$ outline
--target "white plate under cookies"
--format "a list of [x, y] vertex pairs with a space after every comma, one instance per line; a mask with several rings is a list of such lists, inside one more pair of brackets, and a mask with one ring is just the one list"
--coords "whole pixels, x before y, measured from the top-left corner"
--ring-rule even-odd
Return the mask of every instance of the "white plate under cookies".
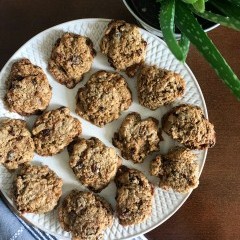
[[[17, 60], [24, 57], [29, 58], [32, 63], [42, 67], [47, 76], [53, 91], [53, 95], [48, 110], [54, 109], [60, 106], [65, 106], [69, 107], [73, 116], [78, 117], [82, 124], [83, 132], [82, 136], [87, 138], [93, 136], [97, 137], [107, 145], [112, 146], [112, 138], [113, 134], [119, 127], [125, 116], [130, 112], [135, 111], [141, 114], [142, 118], [151, 116], [156, 118], [160, 121], [162, 116], [173, 106], [183, 103], [195, 104], [201, 107], [204, 111], [205, 116], [207, 117], [207, 111], [204, 99], [200, 88], [197, 81], [188, 66], [179, 62], [175, 58], [162, 40], [142, 29], [141, 30], [142, 36], [147, 42], [147, 46], [146, 63], [175, 71], [183, 76], [186, 82], [186, 91], [183, 98], [178, 100], [174, 104], [152, 111], [139, 105], [137, 98], [136, 83], [136, 78], [130, 79], [123, 73], [121, 73], [126, 79], [131, 89], [133, 96], [133, 102], [129, 109], [123, 112], [120, 118], [102, 128], [97, 127], [81, 118], [75, 114], [75, 97], [78, 89], [85, 84], [91, 74], [99, 70], [104, 70], [115, 71], [109, 64], [106, 57], [100, 53], [99, 44], [109, 20], [105, 19], [82, 19], [64, 23], [43, 31], [31, 39], [20, 48], [9, 60], [3, 68], [0, 74], [0, 118], [12, 118], [25, 119], [31, 128], [36, 117], [22, 117], [18, 114], [9, 112], [4, 105], [3, 100], [5, 93], [5, 82], [8, 76], [12, 63]], [[93, 63], [91, 71], [85, 75], [84, 80], [73, 89], [68, 89], [64, 86], [58, 83], [50, 74], [47, 69], [47, 63], [51, 53], [52, 48], [56, 40], [61, 36], [63, 32], [71, 32], [86, 36], [92, 40], [97, 53]], [[155, 228], [164, 222], [178, 210], [187, 199], [191, 193], [185, 194], [179, 194], [172, 191], [165, 191], [156, 187], [154, 197], [152, 214], [147, 220], [140, 224], [125, 227], [121, 226], [116, 217], [112, 227], [105, 232], [105, 240], [125, 239], [129, 239], [145, 233]], [[33, 162], [38, 162], [47, 165], [57, 173], [64, 180], [63, 191], [64, 195], [72, 189], [86, 190], [75, 177], [68, 164], [68, 155], [66, 149], [62, 152], [52, 157], [42, 157], [35, 154]], [[72, 236], [60, 227], [57, 217], [57, 211], [54, 210], [46, 214], [24, 214], [22, 217], [28, 222], [41, 229], [61, 239], [68, 239]], [[11, 207], [18, 213], [11, 199], [11, 185], [13, 177], [3, 166], [0, 166], [0, 188], [2, 193]], [[131, 161], [123, 160], [123, 164], [140, 170], [154, 183], [157, 184], [158, 179], [149, 175], [149, 166], [150, 160], [157, 154], [153, 154], [142, 164], [133, 164]], [[115, 199], [116, 189], [115, 185], [113, 182], [99, 194], [108, 200], [115, 209]], [[162, 153], [166, 153], [170, 148], [177, 144], [164, 133], [162, 133], [164, 140], [160, 145]], [[207, 149], [202, 151], [196, 151], [200, 168], [199, 175], [203, 168], [207, 153]]]

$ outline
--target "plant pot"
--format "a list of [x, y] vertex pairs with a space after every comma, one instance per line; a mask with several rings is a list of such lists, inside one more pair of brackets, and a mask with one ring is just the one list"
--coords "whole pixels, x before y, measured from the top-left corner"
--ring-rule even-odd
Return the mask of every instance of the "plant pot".
[[[158, 15], [159, 13], [160, 7], [159, 3], [156, 3], [156, 0], [123, 0], [123, 2], [129, 11], [142, 26], [149, 32], [162, 38], [163, 36], [160, 27], [158, 19]], [[200, 17], [197, 17], [197, 18], [199, 22], [202, 26], [205, 32], [207, 32], [212, 30], [218, 26], [220, 25], [206, 20]], [[178, 29], [176, 29], [175, 35], [178, 40], [181, 36], [181, 35]]]

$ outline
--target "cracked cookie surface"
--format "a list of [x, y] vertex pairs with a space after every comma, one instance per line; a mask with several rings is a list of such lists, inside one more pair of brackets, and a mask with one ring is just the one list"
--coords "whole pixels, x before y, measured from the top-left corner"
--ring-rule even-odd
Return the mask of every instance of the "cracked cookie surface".
[[32, 130], [33, 138], [35, 145], [36, 151], [39, 155], [44, 156], [50, 156], [58, 153], [71, 143], [74, 139], [76, 137], [80, 134], [82, 130], [80, 121], [76, 118], [72, 117], [70, 114], [70, 110], [66, 107], [60, 107], [60, 108], [46, 112], [39, 117], [37, 119]]
[[116, 153], [114, 148], [108, 147], [101, 142], [98, 138], [93, 137], [89, 139], [79, 139], [73, 142], [69, 148], [69, 152], [70, 156], [69, 163], [74, 173], [81, 183], [87, 187], [91, 190], [95, 192], [99, 192], [108, 185], [113, 178], [114, 178], [118, 168], [121, 164], [121, 159]]
[[90, 70], [94, 57], [96, 54], [95, 50], [94, 50], [92, 41], [87, 37], [72, 33], [64, 33], [61, 38], [57, 40], [53, 48], [50, 59], [48, 65], [49, 70], [58, 82], [64, 85], [68, 88], [74, 88], [82, 79], [84, 74]]
[[159, 150], [160, 148], [159, 144], [161, 140], [161, 132], [158, 126], [158, 122], [155, 118], [149, 117], [142, 120], [140, 114], [134, 112], [127, 115], [123, 121], [118, 131], [114, 135], [113, 140], [112, 138], [113, 145], [121, 150], [121, 154], [125, 159], [131, 160], [135, 163], [139, 163], [143, 162], [146, 157], [153, 152]]
[[185, 82], [183, 78], [177, 73], [164, 69], [158, 68], [155, 66], [149, 66], [145, 65], [141, 70], [140, 74], [138, 76], [137, 83], [137, 87], [139, 103], [143, 106], [148, 108], [154, 110], [164, 105], [170, 104], [183, 95], [185, 90]]
[[169, 151], [169, 153], [164, 155], [157, 156], [151, 163], [150, 169], [150, 173], [155, 176], [159, 177], [160, 181], [159, 182], [159, 186], [167, 191], [170, 187], [175, 191], [182, 193], [186, 193], [197, 187], [199, 183], [199, 168], [198, 164], [196, 160], [196, 156], [189, 149], [178, 147]]
[[104, 126], [106, 124], [118, 119], [122, 111], [126, 110], [131, 106], [132, 100], [131, 92], [129, 88], [125, 79], [121, 75], [117, 73], [104, 71], [103, 70], [97, 72], [92, 75], [85, 85], [85, 86], [79, 89], [76, 98], [76, 113], [85, 119], [100, 127]]
[[31, 133], [27, 128], [26, 122], [22, 120], [18, 119], [8, 119], [6, 120], [0, 121], [0, 162], [9, 170], [14, 170], [18, 168], [21, 164], [29, 162], [33, 159], [34, 151], [34, 143], [31, 137]]
[[52, 95], [52, 89], [45, 74], [41, 68], [37, 66], [32, 64], [28, 59], [21, 59], [13, 64], [7, 82], [6, 81], [7, 89], [6, 95], [5, 97], [6, 103], [10, 111], [16, 112], [21, 115], [26, 116], [35, 114], [39, 114], [47, 108], [51, 99]]
[[118, 171], [116, 176], [115, 181], [117, 188], [117, 193], [116, 200], [117, 204], [116, 208], [118, 219], [119, 217], [120, 224], [124, 226], [129, 225], [141, 223], [149, 217], [151, 213], [152, 209], [152, 202], [154, 190], [153, 186], [150, 183], [143, 173], [138, 170], [134, 169], [130, 169], [125, 166], [121, 166]]
[[103, 54], [107, 55], [108, 60], [112, 67], [119, 71], [125, 71], [129, 77], [133, 77], [136, 73], [139, 67], [143, 63], [146, 53], [146, 49], [147, 43], [143, 39], [140, 32], [138, 27], [132, 24], [127, 23], [122, 20], [114, 20], [109, 23], [101, 42], [100, 47]]
[[50, 211], [57, 205], [62, 193], [62, 187], [63, 183], [61, 179], [47, 166], [41, 166], [25, 165], [21, 168], [20, 168], [15, 180], [13, 183], [14, 195], [14, 201], [16, 205], [18, 210], [23, 213], [39, 213], [37, 214], [48, 212]]
[[101, 197], [90, 192], [85, 192], [74, 190], [72, 190], [65, 198], [59, 210], [59, 221], [62, 228], [67, 231], [72, 233], [72, 239], [77, 240], [103, 240], [103, 233], [106, 229], [112, 225], [113, 221], [113, 212], [111, 207], [106, 200]]
[[216, 136], [214, 129], [214, 125], [209, 122], [205, 117], [201, 108], [197, 106], [188, 104], [183, 104], [173, 108], [167, 113], [163, 116], [162, 121], [162, 129], [170, 136], [175, 140], [181, 143], [186, 147], [192, 149], [196, 149], [200, 150], [215, 146]]

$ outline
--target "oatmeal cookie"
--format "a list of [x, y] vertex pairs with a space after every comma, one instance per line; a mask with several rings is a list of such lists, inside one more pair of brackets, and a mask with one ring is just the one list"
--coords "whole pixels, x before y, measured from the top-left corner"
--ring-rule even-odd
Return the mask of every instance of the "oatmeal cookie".
[[96, 72], [92, 75], [84, 87], [80, 88], [77, 94], [76, 99], [76, 113], [85, 119], [100, 127], [104, 126], [106, 124], [111, 122], [116, 119], [118, 119], [122, 111], [128, 109], [132, 102], [131, 92], [124, 78], [120, 74], [111, 72], [103, 71], [104, 70]]
[[162, 121], [162, 127], [165, 132], [175, 140], [181, 143], [186, 147], [192, 149], [205, 149], [209, 147], [213, 147], [215, 144], [216, 138], [213, 124], [210, 123], [205, 117], [201, 108], [197, 106], [187, 104], [183, 104], [173, 108], [167, 113], [163, 116]]
[[62, 187], [63, 183], [61, 179], [47, 166], [42, 166], [24, 165], [19, 171], [13, 184], [13, 188], [14, 200], [17, 208], [20, 212], [25, 213], [39, 213], [37, 214], [48, 212], [52, 210], [58, 203], [60, 197], [62, 193]]
[[119, 167], [115, 181], [117, 188], [117, 194], [116, 198], [117, 204], [116, 209], [120, 224], [125, 226], [128, 225], [137, 224], [143, 222], [147, 218], [148, 218], [151, 213], [152, 209], [152, 200], [154, 192], [154, 189], [142, 172], [134, 169], [130, 169], [125, 166]]
[[93, 137], [88, 140], [84, 139], [80, 139], [73, 142], [69, 148], [69, 152], [70, 156], [69, 163], [74, 173], [81, 183], [87, 187], [91, 190], [95, 192], [99, 192], [108, 185], [110, 181], [114, 178], [118, 168], [121, 164], [121, 158], [118, 156], [113, 148], [105, 146], [98, 138]]
[[16, 112], [21, 115], [26, 116], [34, 114], [39, 114], [47, 108], [51, 99], [52, 95], [52, 89], [50, 85], [46, 76], [41, 68], [37, 66], [32, 64], [28, 59], [21, 59], [13, 64], [10, 73], [8, 80], [6, 81], [7, 89], [5, 99], [8, 107], [10, 111]]
[[145, 65], [141, 70], [137, 80], [137, 87], [139, 103], [143, 106], [153, 110], [157, 109], [161, 106], [169, 104], [173, 102], [184, 94], [185, 88], [185, 82], [183, 78], [177, 73], [164, 69], [158, 68], [155, 66], [149, 66]]
[[103, 38], [100, 45], [101, 51], [104, 54], [108, 56], [108, 60], [112, 67], [119, 71], [125, 71], [129, 77], [134, 77], [139, 67], [143, 63], [146, 53], [146, 49], [147, 43], [143, 39], [141, 35], [138, 27], [132, 24], [127, 23], [122, 20], [112, 20], [108, 25]]
[[13, 170], [18, 168], [21, 164], [29, 162], [33, 159], [34, 151], [34, 143], [31, 137], [31, 134], [27, 128], [26, 122], [22, 120], [16, 119], [8, 119], [0, 122], [0, 162], [9, 170]]
[[66, 107], [60, 107], [60, 108], [47, 112], [40, 116], [36, 121], [33, 128], [32, 132], [36, 150], [37, 153], [42, 156], [50, 156], [58, 153], [64, 149], [68, 145], [81, 133], [81, 123], [77, 118], [73, 118], [70, 114], [70, 110]]
[[186, 193], [197, 187], [199, 183], [199, 171], [198, 173], [199, 167], [196, 161], [196, 156], [188, 149], [181, 147], [177, 147], [173, 149], [166, 155], [157, 156], [152, 162], [150, 168], [150, 172], [151, 174], [160, 178], [159, 185], [163, 189], [167, 190], [171, 188], [175, 191], [182, 193]]
[[74, 190], [72, 190], [69, 195], [66, 196], [59, 210], [59, 221], [61, 226], [64, 230], [72, 233], [72, 239], [77, 240], [98, 240], [103, 239], [103, 233], [106, 229], [112, 225], [113, 221], [113, 212], [111, 207], [105, 199], [90, 192], [85, 192]]
[[113, 145], [121, 150], [121, 153], [124, 158], [132, 160], [135, 163], [139, 163], [143, 162], [146, 157], [153, 152], [159, 150], [160, 148], [159, 144], [161, 140], [161, 132], [158, 126], [158, 121], [154, 118], [150, 117], [142, 120], [140, 114], [134, 112], [127, 115], [127, 116], [123, 121], [118, 131], [114, 135], [113, 140], [112, 138]]
[[48, 66], [49, 70], [59, 83], [63, 84], [68, 88], [74, 88], [76, 84], [82, 80], [84, 74], [90, 70], [94, 57], [96, 54], [95, 50], [94, 50], [92, 41], [87, 37], [72, 33], [64, 33], [61, 38], [57, 40], [53, 49], [51, 55]]

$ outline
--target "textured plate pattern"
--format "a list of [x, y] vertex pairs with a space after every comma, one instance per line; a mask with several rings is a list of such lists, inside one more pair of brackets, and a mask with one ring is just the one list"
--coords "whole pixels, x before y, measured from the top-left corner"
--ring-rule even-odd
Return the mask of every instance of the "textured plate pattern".
[[[84, 19], [69, 22], [56, 26], [37, 35], [20, 48], [11, 58], [2, 70], [0, 76], [0, 117], [23, 118], [17, 114], [11, 113], [4, 106], [3, 99], [5, 92], [5, 82], [10, 70], [11, 64], [18, 59], [23, 57], [27, 57], [35, 64], [41, 66], [47, 75], [53, 90], [53, 97], [50, 104], [49, 109], [53, 109], [61, 105], [69, 106], [74, 116], [75, 102], [75, 96], [78, 88], [83, 85], [91, 74], [100, 69], [113, 70], [109, 65], [106, 58], [99, 52], [99, 43], [105, 28], [109, 20], [99, 19]], [[52, 47], [57, 38], [65, 31], [77, 33], [91, 38], [98, 53], [94, 61], [91, 72], [86, 75], [83, 82], [71, 90], [57, 83], [52, 77], [47, 70], [47, 61], [50, 55]], [[168, 49], [163, 41], [143, 30], [141, 30], [143, 37], [148, 42], [146, 62], [149, 64], [155, 64], [161, 67], [175, 71], [181, 74], [186, 79], [186, 93], [183, 98], [173, 104], [188, 103], [195, 104], [203, 108], [206, 116], [207, 112], [203, 97], [197, 81], [188, 67], [175, 59]], [[105, 239], [127, 239], [144, 233], [149, 231], [163, 222], [168, 218], [180, 207], [190, 194], [177, 194], [172, 191], [164, 191], [156, 188], [155, 192], [152, 215], [144, 223], [129, 227], [121, 227], [116, 218], [112, 227], [105, 232]], [[87, 137], [94, 136], [99, 137], [107, 146], [112, 146], [111, 141], [114, 131], [116, 131], [124, 117], [131, 111], [138, 111], [143, 117], [152, 116], [160, 120], [162, 116], [171, 106], [161, 108], [155, 111], [151, 111], [139, 105], [137, 100], [136, 83], [136, 79], [129, 79], [123, 74], [126, 78], [133, 93], [133, 103], [129, 110], [124, 112], [119, 119], [101, 129], [87, 122], [79, 117], [83, 127], [83, 136]], [[68, 155], [66, 150], [56, 156], [43, 158], [35, 154], [34, 161], [49, 165], [64, 181], [63, 190], [64, 194], [75, 188], [80, 189], [85, 189], [76, 179], [68, 165]], [[28, 214], [24, 214], [24, 218], [41, 229], [62, 238], [69, 238], [70, 234], [61, 229], [57, 219], [57, 212], [53, 211], [49, 213], [40, 215]], [[15, 207], [11, 199], [11, 184], [13, 177], [4, 167], [0, 166], [0, 186], [3, 193], [13, 207]], [[106, 198], [115, 207], [115, 196], [116, 190], [113, 182], [99, 194]], [[147, 175], [150, 180], [156, 183], [157, 179], [150, 176], [148, 172], [149, 166], [149, 160], [152, 156], [144, 162], [146, 163], [134, 165], [129, 161], [124, 160], [124, 164], [141, 170]], [[161, 152], [164, 153], [170, 148], [176, 144], [167, 135], [163, 133], [164, 140], [161, 144]], [[207, 151], [197, 152], [201, 172], [206, 157]], [[36, 117], [25, 118], [31, 127]]]

